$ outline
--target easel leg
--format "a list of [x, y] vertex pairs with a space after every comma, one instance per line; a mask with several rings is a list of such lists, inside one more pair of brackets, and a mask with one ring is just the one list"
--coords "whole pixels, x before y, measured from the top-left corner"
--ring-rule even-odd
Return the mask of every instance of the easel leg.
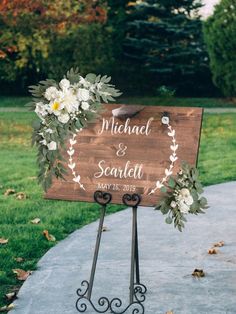
[[140, 284], [140, 279], [139, 262], [139, 254], [138, 239], [138, 235], [137, 218], [137, 210], [136, 208], [136, 212], [135, 227], [135, 232], [136, 230], [135, 235], [135, 259], [136, 275], [136, 284]]
[[93, 260], [91, 272], [89, 283], [89, 287], [87, 295], [87, 297], [90, 301], [92, 292], [93, 287], [94, 279], [96, 268], [98, 256], [100, 245], [102, 232], [104, 220], [105, 215], [106, 211], [106, 205], [103, 205], [101, 208], [101, 212], [99, 224], [97, 235], [95, 248]]
[[[102, 232], [105, 214], [106, 212], [106, 205], [111, 202], [112, 197], [110, 193], [99, 191], [94, 192], [94, 200], [102, 206], [94, 254], [90, 277], [90, 281], [83, 280], [80, 287], [77, 291], [78, 298], [76, 304], [76, 308], [80, 313], [84, 313], [87, 309], [89, 304], [97, 313], [105, 313], [109, 312], [115, 314], [123, 314], [132, 309], [132, 313], [137, 313], [144, 314], [145, 309], [143, 304], [146, 298], [145, 294], [147, 290], [143, 284], [140, 284], [139, 263], [138, 239], [137, 220], [137, 208], [141, 200], [141, 196], [137, 194], [125, 194], [123, 197], [123, 203], [128, 206], [132, 206], [132, 233], [131, 256], [130, 279], [130, 287], [129, 304], [125, 307], [122, 306], [122, 300], [116, 297], [110, 300], [106, 297], [100, 297], [97, 302], [97, 306], [91, 299], [94, 280], [95, 275]], [[136, 273], [136, 282], [134, 282], [134, 278]]]
[[134, 300], [134, 271], [136, 267], [136, 277], [137, 275], [137, 243], [136, 239], [137, 233], [136, 227], [137, 229], [137, 208], [136, 206], [132, 208], [133, 215], [132, 220], [132, 236], [131, 255], [131, 260], [130, 279], [130, 302], [131, 304]]

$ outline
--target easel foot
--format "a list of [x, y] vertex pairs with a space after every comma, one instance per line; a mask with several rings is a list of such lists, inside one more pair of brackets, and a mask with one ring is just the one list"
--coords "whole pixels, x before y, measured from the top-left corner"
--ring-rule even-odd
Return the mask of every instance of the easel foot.
[[76, 308], [78, 312], [83, 313], [87, 310], [89, 306], [98, 313], [105, 313], [109, 312], [115, 314], [131, 313], [140, 314], [144, 314], [144, 307], [142, 303], [145, 301], [146, 297], [147, 288], [142, 284], [134, 284], [134, 301], [129, 304], [128, 306], [124, 307], [122, 301], [118, 298], [114, 298], [110, 300], [106, 297], [100, 297], [97, 302], [97, 305], [94, 304], [91, 299], [87, 298], [87, 293], [89, 290], [89, 281], [81, 281], [81, 288], [77, 289], [77, 294], [79, 297], [76, 303]]

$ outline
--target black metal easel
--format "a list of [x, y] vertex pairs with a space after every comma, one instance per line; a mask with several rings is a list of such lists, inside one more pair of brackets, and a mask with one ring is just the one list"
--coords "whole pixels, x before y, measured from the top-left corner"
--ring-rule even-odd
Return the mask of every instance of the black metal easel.
[[[94, 198], [95, 202], [101, 205], [101, 213], [95, 248], [90, 278], [89, 282], [85, 280], [81, 282], [81, 288], [77, 289], [77, 294], [79, 297], [76, 303], [76, 309], [82, 313], [86, 311], [89, 304], [97, 313], [104, 313], [108, 312], [116, 314], [122, 314], [128, 312], [138, 314], [144, 314], [144, 307], [143, 303], [146, 299], [145, 294], [147, 289], [144, 285], [140, 283], [139, 261], [138, 240], [137, 217], [137, 208], [141, 201], [141, 196], [138, 194], [124, 194], [122, 200], [124, 204], [132, 207], [133, 216], [132, 221], [132, 235], [131, 256], [130, 285], [129, 304], [124, 307], [120, 298], [114, 298], [110, 300], [106, 297], [100, 297], [98, 301], [98, 307], [95, 306], [91, 299], [94, 280], [102, 232], [104, 219], [106, 211], [106, 206], [112, 201], [112, 196], [109, 192], [96, 191], [94, 194]], [[136, 283], [134, 280], [136, 274]]]

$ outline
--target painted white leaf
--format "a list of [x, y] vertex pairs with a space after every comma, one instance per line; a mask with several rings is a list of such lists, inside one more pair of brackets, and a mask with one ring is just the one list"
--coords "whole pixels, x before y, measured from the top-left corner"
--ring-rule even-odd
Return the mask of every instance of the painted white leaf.
[[70, 139], [70, 145], [72, 145], [76, 144], [77, 141], [72, 139]]
[[67, 151], [68, 155], [72, 156], [74, 154], [74, 150], [72, 149], [73, 150], [69, 150]]
[[166, 176], [170, 176], [172, 173], [172, 171], [168, 169], [165, 169], [165, 174]]
[[156, 187], [159, 188], [160, 188], [164, 185], [159, 181], [156, 182]]
[[176, 151], [178, 148], [178, 144], [175, 144], [170, 146], [171, 150]]
[[168, 132], [168, 135], [171, 137], [175, 136], [175, 130], [170, 131], [172, 132]]
[[77, 177], [73, 178], [73, 181], [79, 183], [80, 182], [80, 178], [81, 178], [79, 174]]
[[170, 158], [171, 161], [174, 162], [178, 159], [178, 157], [171, 155]]
[[74, 169], [76, 165], [75, 164], [75, 163], [71, 164], [68, 164], [68, 166], [70, 169]]

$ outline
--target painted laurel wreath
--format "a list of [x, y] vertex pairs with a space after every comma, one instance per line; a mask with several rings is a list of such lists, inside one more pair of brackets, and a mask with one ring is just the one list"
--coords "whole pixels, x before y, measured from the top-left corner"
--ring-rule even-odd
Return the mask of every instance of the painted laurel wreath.
[[[164, 185], [164, 184], [173, 172], [174, 163], [176, 162], [178, 158], [176, 152], [178, 148], [178, 143], [177, 145], [175, 135], [175, 131], [172, 127], [169, 122], [169, 118], [167, 116], [163, 116], [161, 120], [163, 124], [167, 126], [168, 130], [168, 131], [167, 135], [172, 138], [172, 143], [170, 146], [171, 154], [169, 157], [170, 163], [169, 167], [165, 169], [165, 175], [162, 179], [157, 181], [155, 186], [151, 191], [149, 194], [150, 195], [155, 193], [157, 189], [161, 189]], [[78, 132], [73, 134], [69, 141], [70, 143], [69, 150], [68, 148], [67, 153], [69, 156], [69, 161], [68, 166], [71, 170], [73, 177], [73, 181], [79, 184], [80, 188], [84, 190], [85, 190], [84, 186], [81, 182], [81, 177], [78, 172], [75, 171], [76, 164], [73, 159], [73, 156], [75, 152], [74, 147], [76, 143], [76, 137], [77, 133], [81, 130], [78, 130]]]

